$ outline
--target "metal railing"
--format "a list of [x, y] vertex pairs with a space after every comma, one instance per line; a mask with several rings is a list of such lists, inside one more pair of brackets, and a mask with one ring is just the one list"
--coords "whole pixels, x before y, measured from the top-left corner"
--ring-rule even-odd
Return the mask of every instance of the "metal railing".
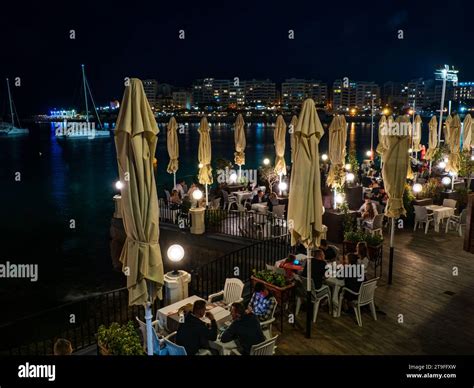
[[[96, 335], [99, 326], [103, 324], [107, 326], [114, 322], [122, 324], [130, 320], [135, 320], [136, 316], [144, 320], [144, 308], [140, 306], [128, 306], [128, 292], [127, 287], [115, 290], [84, 298], [16, 320], [10, 323], [0, 326], [0, 355], [48, 355], [53, 353], [54, 342], [58, 338], [65, 338], [71, 341], [74, 351], [80, 350], [96, 343]], [[159, 309], [162, 302], [156, 299], [154, 309]]]
[[259, 271], [266, 268], [266, 264], [274, 265], [276, 261], [287, 256], [290, 250], [290, 236], [286, 234], [285, 235], [262, 241], [256, 243], [225, 255], [215, 260], [193, 270], [190, 286], [190, 293], [206, 298], [211, 294], [219, 291], [223, 289], [226, 278], [231, 278], [236, 277], [242, 280], [244, 283], [249, 281], [254, 271]]
[[259, 240], [265, 240], [288, 234], [287, 223], [285, 219], [277, 217], [271, 213], [266, 214], [250, 211], [238, 211], [219, 209], [207, 209], [205, 215], [205, 223], [206, 231], [234, 236], [239, 236]]

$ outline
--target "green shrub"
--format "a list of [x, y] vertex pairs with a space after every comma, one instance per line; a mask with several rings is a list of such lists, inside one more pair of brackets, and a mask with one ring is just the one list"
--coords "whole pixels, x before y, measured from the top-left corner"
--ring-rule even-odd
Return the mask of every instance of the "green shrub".
[[257, 278], [266, 282], [274, 285], [280, 287], [284, 287], [287, 283], [287, 282], [284, 275], [280, 274], [278, 274], [270, 270], [263, 270], [259, 271], [253, 270], [253, 275]]
[[107, 329], [103, 324], [98, 329], [98, 341], [101, 346], [108, 350], [111, 355], [143, 355], [144, 353], [142, 346], [140, 337], [131, 320], [127, 324], [121, 325], [116, 322], [112, 323]]

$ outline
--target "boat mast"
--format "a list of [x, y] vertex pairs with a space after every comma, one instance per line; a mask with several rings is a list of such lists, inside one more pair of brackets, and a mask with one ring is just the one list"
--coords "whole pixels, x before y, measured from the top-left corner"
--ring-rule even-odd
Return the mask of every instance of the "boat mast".
[[88, 106], [87, 91], [86, 84], [85, 71], [84, 64], [80, 65], [82, 66], [83, 84], [85, 101], [86, 113], [86, 120], [88, 124], [89, 122], [89, 113]]
[[10, 112], [11, 114], [12, 126], [14, 126], [14, 122], [13, 105], [12, 98], [9, 84], [9, 80], [10, 79], [6, 78], [7, 87], [9, 100]]

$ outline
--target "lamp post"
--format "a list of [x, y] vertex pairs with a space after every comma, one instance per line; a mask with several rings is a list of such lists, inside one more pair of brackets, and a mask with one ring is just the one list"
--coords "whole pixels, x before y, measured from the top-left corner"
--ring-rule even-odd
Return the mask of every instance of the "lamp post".
[[374, 100], [375, 96], [372, 92], [371, 109], [371, 148], [370, 146], [371, 154], [371, 160], [373, 160], [373, 149], [374, 131]]
[[444, 68], [439, 69], [435, 72], [436, 80], [443, 80], [442, 89], [440, 109], [440, 115], [438, 127], [438, 147], [440, 147], [441, 139], [442, 121], [444, 108], [444, 104], [446, 89], [446, 85], [447, 81], [453, 82], [454, 85], [456, 85], [458, 81], [458, 77], [457, 76], [458, 70], [453, 69], [455, 68], [450, 69], [449, 65], [444, 65]]
[[423, 188], [421, 184], [420, 183], [416, 183], [414, 184], [412, 189], [415, 194], [415, 196], [418, 200], [418, 195], [422, 190]]
[[179, 275], [179, 271], [177, 268], [177, 263], [179, 263], [184, 257], [184, 249], [181, 245], [177, 244], [174, 244], [169, 247], [167, 251], [167, 255], [169, 260], [174, 263], [175, 268], [173, 270], [173, 275], [177, 276]]
[[193, 191], [192, 196], [195, 201], [196, 199], [196, 203], [197, 207], [201, 207], [199, 205], [199, 201], [203, 198], [203, 194], [201, 190], [199, 189], [197, 189]]

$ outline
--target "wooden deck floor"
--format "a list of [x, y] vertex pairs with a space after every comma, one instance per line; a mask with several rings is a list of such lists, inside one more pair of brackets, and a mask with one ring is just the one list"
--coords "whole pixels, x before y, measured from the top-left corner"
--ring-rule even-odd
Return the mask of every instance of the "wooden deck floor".
[[[278, 339], [277, 355], [377, 355], [474, 354], [474, 256], [462, 250], [462, 239], [454, 231], [447, 234], [430, 231], [426, 236], [421, 229], [415, 233], [411, 231], [397, 231], [393, 284], [389, 286], [387, 282], [388, 267], [388, 235], [385, 240], [383, 270], [383, 276], [376, 291], [376, 303], [378, 310], [378, 320], [374, 321], [368, 311], [362, 313], [363, 327], [358, 326], [353, 315], [343, 315], [339, 318], [334, 318], [328, 314], [327, 305], [320, 308], [317, 323], [312, 326], [312, 339], [305, 338], [304, 333], [306, 312], [302, 311], [297, 318], [297, 328], [285, 323], [284, 332]], [[453, 276], [453, 267], [458, 267], [458, 276]], [[399, 314], [403, 314], [403, 323], [398, 322]], [[273, 334], [280, 334], [277, 328]]]

